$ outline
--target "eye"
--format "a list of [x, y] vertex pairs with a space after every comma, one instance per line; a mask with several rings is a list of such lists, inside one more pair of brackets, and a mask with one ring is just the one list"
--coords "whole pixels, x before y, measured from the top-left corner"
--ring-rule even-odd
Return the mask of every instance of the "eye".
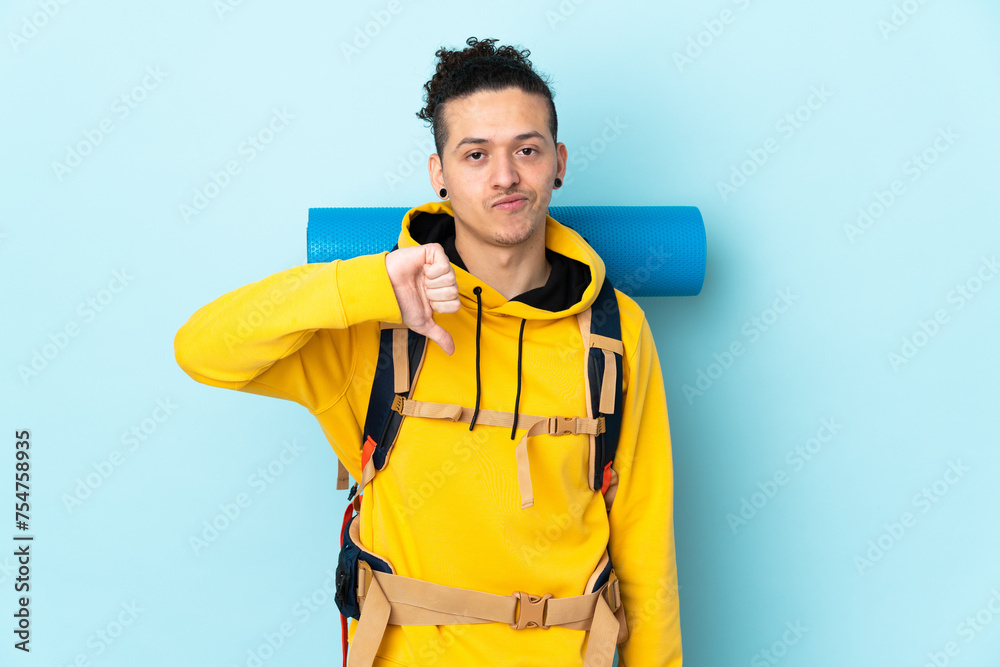
[[[481, 155], [484, 153], [476, 151], [478, 152], [475, 152], [471, 153], [466, 157], [471, 157], [475, 155]], [[480, 161], [477, 159], [473, 161]]]
[[535, 153], [537, 153], [537, 149], [536, 149], [532, 147], [525, 147], [525, 148], [521, 150], [528, 151], [532, 151]]

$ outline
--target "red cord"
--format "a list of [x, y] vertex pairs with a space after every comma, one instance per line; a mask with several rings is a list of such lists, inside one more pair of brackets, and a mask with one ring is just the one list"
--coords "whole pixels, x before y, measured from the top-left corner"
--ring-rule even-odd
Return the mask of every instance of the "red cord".
[[343, 545], [345, 532], [346, 532], [347, 525], [353, 513], [353, 501], [349, 503], [344, 515], [340, 537], [340, 542], [341, 548]]
[[343, 658], [343, 667], [347, 667], [348, 642], [347, 639], [348, 630], [347, 625], [347, 618], [343, 615], [341, 616], [342, 636]]

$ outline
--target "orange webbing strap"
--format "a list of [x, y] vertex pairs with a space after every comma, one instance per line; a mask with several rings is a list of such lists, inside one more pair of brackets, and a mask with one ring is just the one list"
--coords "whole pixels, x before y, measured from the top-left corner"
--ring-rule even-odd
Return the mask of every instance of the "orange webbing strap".
[[360, 487], [363, 491], [371, 479], [375, 476], [376, 470], [374, 463], [372, 459], [372, 454], [376, 447], [375, 441], [369, 435], [362, 448], [362, 475]]
[[[533, 491], [530, 476], [527, 446], [527, 437], [546, 433], [552, 435], [577, 434], [598, 434], [604, 431], [604, 417], [595, 419], [583, 417], [547, 417], [518, 414], [517, 427], [527, 429], [515, 447], [515, 452], [522, 509], [533, 507]], [[475, 410], [458, 405], [419, 401], [396, 396], [392, 408], [404, 416], [410, 416], [445, 419], [453, 421], [470, 423]], [[477, 418], [477, 424], [511, 427], [514, 423], [514, 413], [501, 411], [480, 409]], [[363, 476], [362, 487], [375, 474], [373, 469], [370, 476]]]
[[610, 667], [613, 663], [615, 645], [628, 638], [617, 578], [612, 570], [608, 582], [592, 593], [569, 597], [533, 596], [520, 592], [505, 596], [441, 585], [407, 577], [371, 570], [364, 561], [359, 561], [359, 599], [361, 614], [348, 657], [348, 667], [371, 667], [387, 625], [436, 625], [499, 622], [507, 623], [513, 629], [559, 627], [589, 631], [584, 667]]
[[606, 481], [602, 489], [602, 493], [604, 497], [607, 511], [610, 512], [618, 487], [618, 476], [615, 470], [610, 467], [610, 461], [607, 470]]

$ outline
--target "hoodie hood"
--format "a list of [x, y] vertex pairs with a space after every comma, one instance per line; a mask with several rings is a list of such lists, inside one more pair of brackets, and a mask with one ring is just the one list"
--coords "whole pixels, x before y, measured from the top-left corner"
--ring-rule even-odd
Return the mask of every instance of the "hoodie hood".
[[398, 243], [399, 248], [436, 242], [441, 244], [454, 267], [462, 307], [476, 308], [476, 400], [470, 430], [474, 428], [479, 411], [481, 394], [481, 328], [483, 313], [521, 318], [518, 340], [517, 371], [517, 385], [514, 403], [514, 422], [510, 437], [515, 439], [521, 389], [521, 362], [524, 330], [527, 320], [556, 320], [583, 312], [594, 302], [605, 277], [604, 262], [579, 233], [547, 216], [545, 223], [545, 252], [552, 269], [545, 285], [525, 292], [508, 300], [495, 289], [469, 272], [455, 247], [455, 224], [453, 212], [448, 201], [428, 203], [410, 210], [404, 217]]
[[[576, 231], [546, 215], [545, 227], [546, 257], [553, 268], [545, 285], [525, 292], [508, 300], [491, 286], [470, 273], [455, 247], [455, 222], [450, 204], [446, 201], [428, 203], [412, 209], [404, 216], [398, 242], [400, 248], [436, 242], [442, 245], [455, 269], [457, 283], [463, 306], [474, 308], [480, 303], [485, 313], [518, 317], [526, 319], [558, 319], [584, 311], [593, 303], [604, 280], [605, 267], [602, 259]], [[478, 296], [473, 290], [478, 286], [482, 291]]]

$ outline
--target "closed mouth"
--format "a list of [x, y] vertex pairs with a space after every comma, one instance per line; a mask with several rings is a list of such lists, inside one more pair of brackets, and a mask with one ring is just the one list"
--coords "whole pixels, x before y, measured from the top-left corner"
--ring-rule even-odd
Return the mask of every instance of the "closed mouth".
[[515, 202], [515, 201], [526, 200], [527, 198], [523, 196], [511, 196], [513, 197], [508, 197], [494, 203], [493, 205], [494, 207], [501, 204]]

